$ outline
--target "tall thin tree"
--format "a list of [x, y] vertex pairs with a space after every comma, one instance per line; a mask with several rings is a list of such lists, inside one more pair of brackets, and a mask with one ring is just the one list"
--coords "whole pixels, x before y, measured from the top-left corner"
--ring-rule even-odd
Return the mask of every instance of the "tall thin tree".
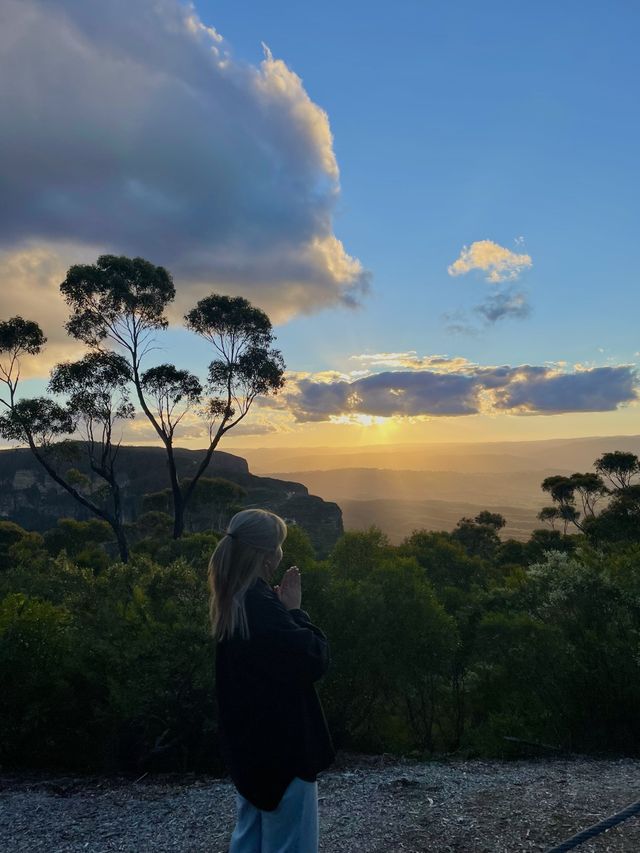
[[[124, 402], [114, 409], [111, 396], [118, 384], [127, 380], [123, 373], [126, 366], [100, 354], [85, 357], [81, 362], [57, 366], [53, 373], [50, 390], [71, 391], [71, 399], [65, 407], [47, 397], [19, 399], [17, 395], [21, 370], [21, 359], [26, 355], [38, 355], [47, 341], [37, 323], [18, 317], [0, 323], [0, 381], [8, 391], [0, 400], [4, 410], [0, 418], [0, 435], [7, 440], [27, 444], [35, 458], [53, 480], [81, 505], [110, 524], [117, 540], [121, 559], [127, 561], [128, 550], [119, 512], [111, 512], [80, 491], [58, 468], [60, 441], [74, 436], [81, 421], [89, 425], [92, 433], [96, 424], [101, 423], [100, 445], [103, 449], [98, 460], [95, 437], [88, 445], [93, 469], [118, 491], [113, 465], [115, 461], [112, 439], [114, 419], [133, 415]], [[119, 503], [119, 494], [114, 499]]]
[[123, 561], [128, 560], [128, 546], [124, 526], [121, 491], [116, 466], [121, 437], [115, 434], [118, 422], [134, 418], [134, 406], [129, 401], [128, 391], [131, 375], [129, 364], [122, 356], [111, 352], [93, 352], [76, 362], [66, 362], [57, 365], [52, 372], [48, 388], [54, 393], [68, 396], [67, 407], [76, 422], [76, 428], [84, 437], [90, 469], [106, 482], [112, 508], [107, 511], [107, 520], [113, 529]]
[[[142, 370], [143, 359], [152, 350], [157, 332], [168, 327], [165, 311], [175, 296], [175, 289], [169, 272], [143, 259], [102, 255], [94, 265], [77, 265], [70, 268], [60, 288], [72, 312], [67, 327], [69, 333], [96, 349], [104, 348], [106, 340], [121, 349], [129, 362], [139, 404], [167, 451], [174, 516], [173, 537], [179, 538], [184, 530], [185, 509], [221, 438], [245, 417], [257, 396], [277, 392], [283, 385], [284, 365], [281, 354], [271, 346], [274, 338], [269, 317], [243, 298], [213, 295], [202, 300], [185, 317], [187, 327], [211, 343], [217, 357], [209, 366], [206, 388], [202, 388], [197, 377], [168, 363]], [[208, 444], [201, 463], [184, 488], [179, 481], [174, 450], [175, 428], [186, 415], [196, 412], [204, 418], [208, 432]]]

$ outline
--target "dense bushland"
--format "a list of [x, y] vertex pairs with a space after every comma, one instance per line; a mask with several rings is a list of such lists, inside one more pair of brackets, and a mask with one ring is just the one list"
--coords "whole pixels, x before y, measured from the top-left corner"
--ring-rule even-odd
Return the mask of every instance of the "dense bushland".
[[[287, 540], [283, 568], [295, 562], [302, 569], [303, 605], [330, 638], [332, 666], [318, 687], [337, 748], [428, 754], [460, 750], [467, 755], [519, 755], [529, 741], [581, 752], [637, 752], [640, 728], [640, 545], [630, 540], [596, 547], [580, 533], [568, 536], [558, 531], [536, 531], [528, 543], [499, 540], [500, 517], [487, 513], [462, 521], [453, 533], [419, 531], [395, 548], [378, 529], [344, 535], [326, 561], [317, 561], [305, 533], [293, 525]], [[214, 645], [208, 633], [206, 571], [216, 534], [152, 537], [134, 543], [128, 564], [108, 560], [101, 545], [113, 535], [106, 522], [63, 522], [43, 537], [8, 522], [0, 523], [0, 759], [4, 767], [61, 767], [98, 770], [221, 770], [216, 744]]]

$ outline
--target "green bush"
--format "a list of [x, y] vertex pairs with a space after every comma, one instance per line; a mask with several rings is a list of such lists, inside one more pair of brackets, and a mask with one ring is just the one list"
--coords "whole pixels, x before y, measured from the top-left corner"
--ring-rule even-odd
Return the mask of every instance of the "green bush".
[[75, 700], [73, 685], [74, 656], [75, 648], [72, 616], [66, 608], [19, 593], [6, 595], [0, 602], [0, 659], [2, 663], [2, 689], [0, 693], [0, 762], [5, 763], [37, 763], [45, 766], [49, 761], [59, 759], [69, 745], [72, 734], [69, 730], [69, 711]]
[[17, 524], [9, 521], [0, 521], [0, 572], [7, 569], [14, 563], [13, 550], [32, 535]]
[[[529, 556], [554, 538], [535, 536], [521, 548], [498, 548], [492, 560], [472, 556], [446, 533], [416, 532], [397, 548], [377, 529], [344, 535], [326, 561], [317, 561], [305, 532], [292, 525], [285, 544], [283, 564], [274, 584], [291, 563], [302, 568], [303, 606], [330, 639], [331, 667], [318, 686], [336, 747], [425, 755], [452, 750], [483, 756], [521, 755], [542, 743], [579, 751], [637, 753], [640, 731], [640, 545], [622, 542], [598, 552], [578, 537], [561, 538], [564, 550], [543, 549], [537, 561]], [[207, 566], [219, 536], [209, 533], [186, 535], [181, 540], [147, 536], [133, 545], [130, 563], [111, 562], [88, 535], [107, 536], [103, 526], [63, 521], [44, 538], [11, 525], [0, 526], [0, 649], [0, 761], [4, 766], [65, 767], [92, 770], [220, 770], [222, 766], [216, 746], [215, 651], [208, 624]]]

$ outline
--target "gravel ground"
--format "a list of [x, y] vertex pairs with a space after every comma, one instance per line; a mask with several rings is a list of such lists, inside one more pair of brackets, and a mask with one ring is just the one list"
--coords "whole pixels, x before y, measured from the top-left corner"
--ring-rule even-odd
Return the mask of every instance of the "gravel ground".
[[[340, 753], [334, 767], [319, 776], [320, 853], [514, 853], [518, 851], [542, 851], [640, 798], [640, 760], [604, 760], [577, 759], [503, 762], [475, 761], [426, 763], [398, 760], [386, 755], [374, 757]], [[226, 853], [235, 818], [235, 790], [228, 780], [189, 776], [147, 776], [141, 779], [0, 774], [0, 850], [57, 853], [125, 851], [129, 853], [206, 853]], [[640, 820], [636, 817], [579, 848], [579, 853], [640, 852]]]

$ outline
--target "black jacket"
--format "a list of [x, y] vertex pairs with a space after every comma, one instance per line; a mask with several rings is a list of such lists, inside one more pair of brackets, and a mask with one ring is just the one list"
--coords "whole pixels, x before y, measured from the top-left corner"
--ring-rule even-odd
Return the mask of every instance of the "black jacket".
[[333, 764], [335, 752], [324, 714], [314, 685], [327, 671], [330, 661], [328, 640], [323, 632], [311, 622], [307, 613], [301, 609], [286, 610], [276, 593], [263, 578], [258, 578], [246, 592], [245, 603], [250, 637], [247, 641], [236, 637], [219, 642], [216, 649], [216, 692], [218, 708], [218, 732], [221, 755], [237, 790], [257, 808], [268, 811], [276, 809], [286, 788], [295, 776], [307, 781], [315, 781], [317, 773]]

